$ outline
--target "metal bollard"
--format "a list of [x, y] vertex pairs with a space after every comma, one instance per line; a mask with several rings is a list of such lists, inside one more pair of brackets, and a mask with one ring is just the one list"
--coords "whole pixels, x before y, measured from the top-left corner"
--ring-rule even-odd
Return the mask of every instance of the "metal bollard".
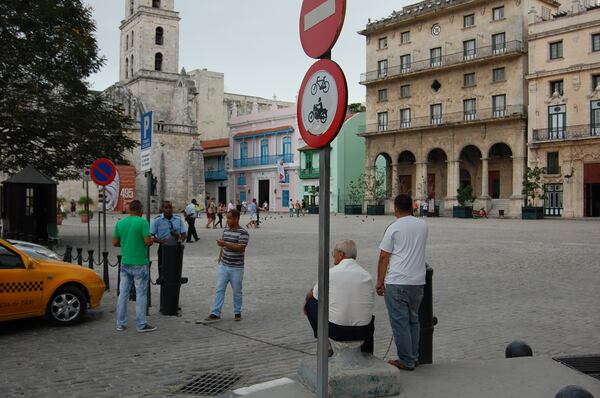
[[109, 265], [108, 257], [109, 253], [107, 252], [102, 252], [103, 273], [103, 278], [105, 285], [105, 290], [108, 291], [110, 290], [109, 271], [108, 269]]
[[67, 246], [65, 253], [63, 257], [63, 261], [66, 262], [71, 263], [72, 261], [72, 252], [73, 248], [71, 246]]
[[433, 314], [433, 292], [432, 285], [433, 269], [426, 263], [426, 283], [424, 287], [424, 295], [419, 310], [420, 333], [419, 362], [421, 364], [432, 364], [433, 360], [433, 337], [434, 327], [437, 323], [437, 319]]
[[83, 260], [82, 256], [83, 248], [76, 248], [77, 254], [77, 264], [81, 266], [83, 265]]
[[88, 268], [90, 269], [94, 269], [94, 258], [93, 260], [94, 255], [94, 251], [95, 250], [92, 249], [88, 250]]

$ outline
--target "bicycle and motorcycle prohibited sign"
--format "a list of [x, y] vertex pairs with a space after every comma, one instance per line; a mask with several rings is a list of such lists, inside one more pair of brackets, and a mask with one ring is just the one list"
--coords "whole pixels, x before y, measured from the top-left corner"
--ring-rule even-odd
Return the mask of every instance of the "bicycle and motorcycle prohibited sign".
[[332, 49], [336, 42], [342, 29], [345, 16], [346, 4], [346, 0], [304, 0], [301, 8], [299, 29], [302, 46], [305, 52], [309, 57], [316, 58], [320, 58]]
[[302, 83], [297, 108], [299, 130], [304, 140], [310, 147], [321, 148], [329, 144], [337, 135], [345, 119], [348, 95], [346, 79], [342, 70], [337, 63], [330, 60], [322, 59], [313, 64], [306, 74]]

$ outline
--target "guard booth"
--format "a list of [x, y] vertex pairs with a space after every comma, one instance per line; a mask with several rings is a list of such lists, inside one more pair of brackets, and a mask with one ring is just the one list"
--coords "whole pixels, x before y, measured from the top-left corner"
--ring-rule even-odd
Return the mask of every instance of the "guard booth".
[[30, 165], [2, 182], [2, 217], [3, 225], [2, 236], [35, 242], [46, 242], [48, 238], [48, 224], [56, 225], [57, 207], [57, 183], [34, 168]]

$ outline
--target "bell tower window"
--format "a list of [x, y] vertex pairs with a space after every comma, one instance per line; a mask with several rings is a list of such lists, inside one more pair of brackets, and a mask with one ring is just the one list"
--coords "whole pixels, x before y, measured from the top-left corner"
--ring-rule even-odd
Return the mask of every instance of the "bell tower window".
[[126, 58], [125, 63], [125, 78], [128, 78], [129, 77], [128, 72], [129, 74], [129, 60], [130, 59]]
[[155, 8], [160, 8], [160, 0], [153, 0], [152, 3], [152, 7]]
[[130, 15], [133, 14], [134, 10], [134, 0], [130, 0]]
[[155, 44], [158, 45], [163, 45], [164, 41], [164, 32], [162, 27], [157, 27], [155, 31]]
[[134, 72], [134, 55], [131, 55], [130, 70], [130, 75], [132, 78], [134, 74], [133, 70]]
[[155, 56], [155, 70], [158, 71], [162, 71], [162, 67], [163, 57], [162, 53], [156, 53]]

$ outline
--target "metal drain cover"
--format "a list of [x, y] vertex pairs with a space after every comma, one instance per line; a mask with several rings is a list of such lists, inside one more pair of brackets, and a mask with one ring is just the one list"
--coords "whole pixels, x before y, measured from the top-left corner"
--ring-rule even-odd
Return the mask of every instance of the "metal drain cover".
[[207, 397], [214, 397], [225, 392], [238, 381], [242, 377], [231, 373], [203, 372], [180, 389], [179, 392], [181, 393]]
[[584, 355], [582, 356], [572, 356], [558, 357], [552, 358], [555, 360], [567, 366], [599, 380], [600, 380], [600, 355]]

